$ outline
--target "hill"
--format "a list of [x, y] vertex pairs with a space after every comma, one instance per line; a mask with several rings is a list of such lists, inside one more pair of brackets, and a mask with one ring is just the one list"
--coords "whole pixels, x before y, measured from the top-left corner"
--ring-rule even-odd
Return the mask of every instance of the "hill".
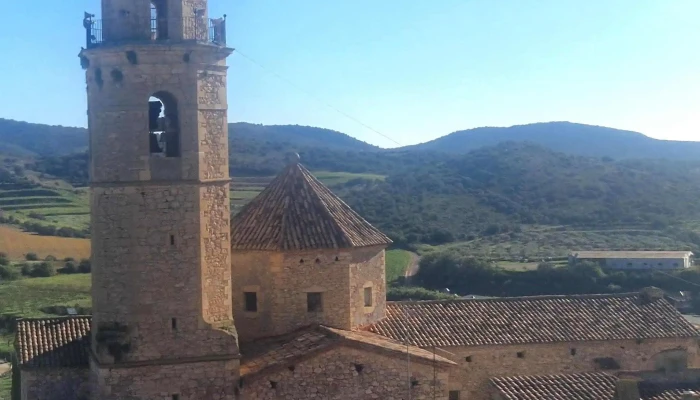
[[428, 142], [402, 148], [403, 150], [420, 151], [428, 150], [462, 154], [477, 149], [510, 141], [531, 142], [553, 150], [571, 154], [595, 157], [608, 157], [617, 159], [652, 158], [681, 159], [700, 159], [700, 142], [688, 142], [659, 140], [648, 137], [640, 133], [604, 127], [566, 122], [550, 122], [506, 127], [487, 127], [458, 131]]
[[447, 156], [439, 163], [415, 164], [398, 173], [391, 174], [384, 180], [339, 188], [339, 193], [364, 216], [395, 236], [398, 241], [437, 243], [512, 232], [522, 225], [562, 225], [582, 227], [643, 227], [656, 229], [700, 217], [700, 206], [697, 201], [700, 193], [700, 162], [604, 161], [598, 158], [567, 155], [526, 143], [505, 143], [480, 149], [464, 155]]
[[23, 157], [34, 155], [45, 156], [64, 155], [87, 150], [87, 131], [83, 128], [43, 125], [0, 118], [0, 153]]

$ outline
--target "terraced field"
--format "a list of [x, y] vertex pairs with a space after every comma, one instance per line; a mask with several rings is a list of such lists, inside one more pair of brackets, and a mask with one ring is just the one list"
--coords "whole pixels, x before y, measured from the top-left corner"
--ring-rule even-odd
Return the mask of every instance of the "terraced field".
[[13, 217], [21, 222], [28, 221], [59, 227], [67, 227], [82, 230], [87, 228], [89, 224], [89, 216], [88, 193], [86, 189], [75, 189], [53, 188], [35, 185], [21, 184], [0, 184], [0, 209], [3, 215]]

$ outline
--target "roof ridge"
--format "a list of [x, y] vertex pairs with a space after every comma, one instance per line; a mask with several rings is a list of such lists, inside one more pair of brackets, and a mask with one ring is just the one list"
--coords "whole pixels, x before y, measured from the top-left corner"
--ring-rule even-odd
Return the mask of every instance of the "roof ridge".
[[560, 299], [565, 298], [575, 299], [598, 298], [631, 297], [639, 296], [640, 292], [626, 292], [625, 293], [595, 294], [544, 295], [522, 296], [501, 297], [481, 298], [467, 298], [457, 297], [453, 299], [429, 300], [388, 301], [387, 304], [397, 304], [401, 305], [406, 304], [437, 304], [455, 302], [492, 302], [507, 301], [530, 300]]
[[[301, 173], [304, 181], [311, 189], [316, 201], [321, 205], [321, 209], [325, 214], [325, 215], [335, 227], [335, 228], [341, 232], [344, 240], [350, 245], [354, 244], [346, 231], [338, 222], [331, 212], [328, 205], [320, 195], [319, 190], [324, 188], [324, 185], [307, 169], [302, 164], [298, 163], [296, 165]], [[335, 243], [338, 248], [340, 247], [341, 243]], [[333, 193], [328, 190], [330, 194], [336, 197]], [[332, 239], [335, 242], [335, 238]]]
[[44, 317], [34, 317], [36, 318], [28, 317], [18, 318], [15, 320], [16, 322], [33, 321], [41, 321], [62, 320], [73, 319], [84, 318], [91, 319], [93, 315], [84, 314], [79, 315], [68, 315], [64, 316]]
[[326, 192], [342, 206], [346, 207], [347, 211], [351, 213], [362, 222], [375, 229], [376, 229], [373, 225], [348, 205], [343, 199], [336, 195], [317, 178], [307, 169], [301, 164], [297, 164], [308, 180], [308, 183], [316, 185], [313, 191], [323, 205], [323, 209], [327, 212], [332, 221], [343, 234], [346, 241], [348, 241], [350, 245], [355, 245], [355, 242], [352, 238], [347, 229], [338, 223], [338, 222], [331, 212], [329, 204], [318, 194], [319, 190]]

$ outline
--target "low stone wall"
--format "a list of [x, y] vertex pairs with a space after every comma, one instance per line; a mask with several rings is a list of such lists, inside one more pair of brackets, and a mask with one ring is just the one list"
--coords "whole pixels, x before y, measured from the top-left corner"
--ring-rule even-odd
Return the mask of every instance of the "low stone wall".
[[413, 361], [410, 365], [410, 381], [408, 371], [409, 366], [406, 359], [398, 357], [392, 357], [351, 348], [340, 347], [301, 362], [283, 367], [277, 371], [248, 380], [243, 377], [242, 400], [269, 400], [278, 399], [293, 400], [312, 399], [335, 400], [367, 400], [371, 399], [392, 400], [408, 399], [409, 386], [411, 391], [410, 398], [414, 400], [447, 400], [448, 396], [447, 387], [448, 373], [447, 369]]

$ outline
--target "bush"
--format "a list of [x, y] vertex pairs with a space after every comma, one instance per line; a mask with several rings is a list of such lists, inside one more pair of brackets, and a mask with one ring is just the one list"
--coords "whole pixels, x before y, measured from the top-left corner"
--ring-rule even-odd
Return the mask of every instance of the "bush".
[[73, 262], [76, 260], [72, 257], [67, 257], [62, 260], [65, 262]]
[[49, 255], [44, 258], [44, 261], [52, 262], [57, 261], [57, 259], [56, 257], [52, 255]]
[[91, 264], [90, 260], [86, 259], [82, 259], [78, 267], [78, 272], [83, 273], [90, 273], [91, 271]]
[[74, 262], [66, 262], [63, 268], [62, 268], [57, 272], [64, 274], [75, 274], [79, 272], [78, 268], [75, 264]]
[[30, 252], [25, 255], [25, 259], [29, 261], [38, 261], [39, 259], [38, 255], [36, 253]]
[[0, 252], [0, 258], [9, 258], [9, 255], [8, 254], [4, 252]]
[[10, 260], [8, 258], [0, 256], [0, 266], [6, 266], [10, 264]]
[[34, 266], [31, 271], [31, 275], [29, 276], [36, 277], [48, 277], [52, 276], [56, 274], [54, 267], [50, 263], [44, 262]]
[[21, 263], [21, 274], [24, 276], [31, 276], [32, 274], [32, 269], [33, 269], [32, 265], [31, 265], [27, 263], [23, 263], [22, 265]]
[[8, 266], [2, 265], [4, 266], [0, 266], [0, 281], [6, 281], [15, 280], [19, 279], [20, 275], [15, 269]]

